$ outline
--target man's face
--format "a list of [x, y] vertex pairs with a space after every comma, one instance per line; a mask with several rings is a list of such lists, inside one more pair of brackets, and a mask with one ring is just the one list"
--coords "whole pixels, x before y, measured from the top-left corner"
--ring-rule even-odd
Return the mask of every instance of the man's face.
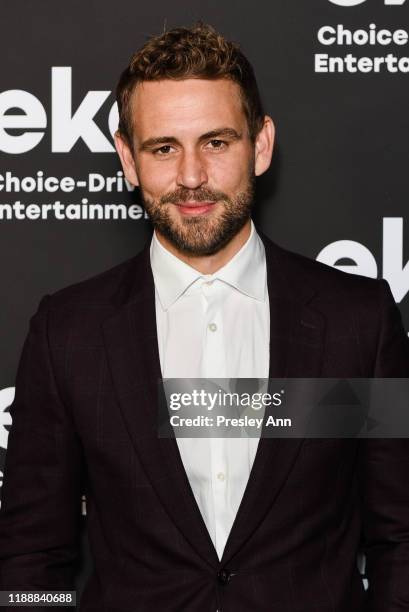
[[242, 228], [250, 216], [254, 195], [255, 163], [255, 148], [250, 139], [247, 122], [239, 95], [239, 86], [228, 79], [209, 80], [199, 79], [167, 80], [138, 83], [131, 99], [134, 152], [128, 153], [133, 169], [126, 171], [129, 181], [139, 185], [146, 210], [155, 228], [179, 250], [192, 255], [209, 255], [217, 252]]

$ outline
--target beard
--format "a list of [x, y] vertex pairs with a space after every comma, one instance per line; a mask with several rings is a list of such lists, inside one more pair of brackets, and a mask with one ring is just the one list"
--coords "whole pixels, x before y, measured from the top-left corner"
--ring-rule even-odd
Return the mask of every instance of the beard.
[[[254, 202], [255, 186], [255, 175], [252, 171], [248, 177], [246, 188], [231, 198], [221, 191], [215, 191], [204, 187], [193, 190], [182, 188], [166, 194], [155, 200], [148, 199], [144, 194], [141, 185], [141, 194], [145, 209], [155, 229], [171, 242], [176, 249], [190, 255], [197, 256], [213, 255], [223, 248], [244, 226], [250, 217]], [[217, 214], [210, 213], [196, 216], [173, 218], [170, 212], [168, 204], [180, 204], [190, 200], [201, 202], [217, 202], [222, 205], [222, 210]]]

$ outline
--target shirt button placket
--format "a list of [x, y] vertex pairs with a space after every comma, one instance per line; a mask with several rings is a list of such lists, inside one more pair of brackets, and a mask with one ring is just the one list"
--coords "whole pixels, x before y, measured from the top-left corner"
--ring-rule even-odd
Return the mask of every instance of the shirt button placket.
[[225, 353], [222, 324], [220, 298], [221, 300], [220, 289], [215, 280], [210, 289], [204, 292], [207, 305], [205, 319], [207, 323], [205, 334], [206, 334], [205, 345], [204, 364], [205, 362], [204, 375], [207, 378], [225, 378]]

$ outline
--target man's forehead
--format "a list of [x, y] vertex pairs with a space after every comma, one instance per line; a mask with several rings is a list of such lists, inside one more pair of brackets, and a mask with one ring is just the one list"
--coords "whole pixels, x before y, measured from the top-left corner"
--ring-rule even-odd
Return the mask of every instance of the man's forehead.
[[199, 77], [187, 77], [189, 78], [171, 79], [164, 79], [141, 81], [135, 86], [133, 95], [158, 95], [158, 93], [169, 93], [182, 95], [188, 92], [203, 93], [201, 94], [210, 93], [216, 89], [220, 92], [224, 90], [230, 94], [235, 91], [239, 92], [239, 85], [231, 79], [226, 77], [220, 78], [210, 79]]
[[144, 81], [137, 84], [132, 95], [131, 104], [131, 113], [137, 123], [154, 122], [165, 119], [170, 122], [173, 120], [180, 121], [185, 117], [190, 122], [213, 117], [220, 120], [237, 117], [241, 119], [242, 109], [239, 85], [229, 79], [200, 79], [190, 78], [181, 80], [165, 79], [157, 81]]

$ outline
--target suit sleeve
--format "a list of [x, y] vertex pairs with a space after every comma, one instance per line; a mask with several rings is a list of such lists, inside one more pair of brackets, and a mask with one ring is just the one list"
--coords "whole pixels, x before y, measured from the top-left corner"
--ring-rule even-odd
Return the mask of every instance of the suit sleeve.
[[[362, 494], [363, 548], [366, 558], [366, 573], [369, 583], [367, 612], [402, 612], [409, 609], [409, 438], [393, 439], [364, 439], [360, 441], [360, 489]], [[386, 281], [381, 281], [379, 286], [380, 296], [380, 326], [374, 377], [383, 378], [409, 378], [409, 340], [403, 327], [400, 313]]]
[[83, 462], [81, 445], [68, 410], [61, 398], [57, 389], [50, 357], [47, 329], [49, 295], [41, 300], [38, 311], [31, 319], [29, 332], [25, 341], [17, 373], [15, 401], [10, 408], [12, 422], [6, 454], [0, 516], [0, 589], [5, 590], [15, 589], [54, 590], [74, 590], [75, 567], [79, 551]]

